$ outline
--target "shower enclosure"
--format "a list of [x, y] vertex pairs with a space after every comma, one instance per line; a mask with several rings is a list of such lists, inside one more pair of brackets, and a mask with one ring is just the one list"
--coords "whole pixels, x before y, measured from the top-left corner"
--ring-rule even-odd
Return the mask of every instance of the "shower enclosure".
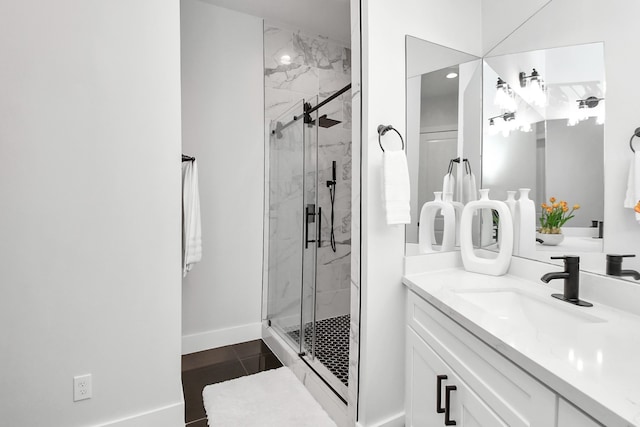
[[293, 348], [306, 363], [339, 395], [345, 398], [348, 384], [350, 252], [351, 153], [350, 104], [350, 84], [319, 103], [318, 96], [300, 101], [270, 124], [268, 162], [268, 209], [265, 225], [268, 229], [267, 256], [267, 290], [266, 317], [272, 329]]

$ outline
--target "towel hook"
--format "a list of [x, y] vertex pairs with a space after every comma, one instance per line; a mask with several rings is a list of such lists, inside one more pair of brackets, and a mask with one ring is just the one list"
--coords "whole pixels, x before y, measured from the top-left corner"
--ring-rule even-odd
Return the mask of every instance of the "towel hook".
[[400, 138], [402, 143], [402, 149], [403, 151], [405, 147], [403, 138], [399, 131], [394, 128], [390, 125], [384, 126], [386, 125], [379, 125], [377, 129], [379, 135], [378, 138], [380, 147], [383, 152], [385, 152], [381, 142], [381, 136], [385, 135], [389, 130], [392, 130], [396, 132]]
[[631, 151], [635, 153], [635, 149], [633, 147], [632, 142], [634, 137], [640, 137], [640, 127], [635, 129], [634, 133], [631, 137], [629, 143]]

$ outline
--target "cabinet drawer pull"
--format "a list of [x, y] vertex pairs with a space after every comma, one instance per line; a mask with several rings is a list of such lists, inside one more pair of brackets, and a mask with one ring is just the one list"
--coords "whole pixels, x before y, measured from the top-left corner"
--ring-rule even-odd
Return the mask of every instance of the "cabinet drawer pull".
[[436, 412], [439, 413], [444, 413], [446, 409], [441, 407], [442, 403], [442, 398], [441, 394], [442, 386], [442, 381], [448, 379], [447, 375], [437, 375], [437, 390], [436, 401], [437, 399], [436, 406]]
[[450, 386], [445, 386], [445, 426], [456, 425], [456, 421], [450, 419], [450, 395], [451, 391], [454, 391], [458, 388], [454, 385]]

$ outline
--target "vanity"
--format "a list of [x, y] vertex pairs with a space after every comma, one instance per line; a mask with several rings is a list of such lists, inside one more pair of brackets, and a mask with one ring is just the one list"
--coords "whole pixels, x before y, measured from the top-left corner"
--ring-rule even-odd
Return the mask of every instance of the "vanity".
[[638, 296], [638, 286], [627, 282], [582, 272], [581, 297], [594, 303], [592, 308], [579, 307], [551, 298], [551, 294], [561, 290], [561, 284], [543, 284], [538, 277], [556, 268], [548, 264], [514, 258], [508, 274], [497, 277], [467, 272], [462, 267], [456, 252], [408, 258], [403, 282], [408, 289], [406, 312], [406, 426], [456, 425], [461, 426], [529, 426], [552, 427], [630, 426], [640, 424], [640, 368], [634, 356], [640, 352], [640, 313], [628, 310], [623, 301]]

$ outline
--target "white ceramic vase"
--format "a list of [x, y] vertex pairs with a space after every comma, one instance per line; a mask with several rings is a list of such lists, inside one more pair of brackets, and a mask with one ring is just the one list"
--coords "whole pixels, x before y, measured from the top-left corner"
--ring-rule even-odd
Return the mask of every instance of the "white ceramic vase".
[[[497, 276], [505, 274], [509, 267], [513, 249], [513, 224], [511, 214], [509, 208], [505, 202], [488, 199], [488, 190], [480, 190], [481, 196], [480, 200], [467, 203], [463, 210], [460, 225], [460, 247], [462, 260], [465, 270], [478, 273]], [[472, 225], [474, 212], [479, 209], [490, 211], [493, 210], [497, 211], [500, 219], [498, 225], [498, 229], [501, 240], [500, 250], [495, 258], [487, 258], [479, 257], [475, 252], [472, 240]]]
[[[419, 226], [418, 247], [419, 253], [441, 252], [454, 250], [455, 241], [455, 211], [453, 205], [449, 202], [442, 201], [442, 192], [434, 192], [434, 200], [426, 203], [422, 206], [420, 215]], [[435, 247], [436, 240], [434, 226], [436, 215], [439, 210], [444, 218], [443, 238], [442, 244], [439, 250]]]
[[516, 236], [518, 250], [517, 254], [521, 256], [529, 257], [534, 255], [536, 242], [536, 231], [535, 204], [529, 197], [530, 188], [519, 188], [519, 197], [517, 201], [516, 212], [516, 217], [518, 221], [518, 233]]

